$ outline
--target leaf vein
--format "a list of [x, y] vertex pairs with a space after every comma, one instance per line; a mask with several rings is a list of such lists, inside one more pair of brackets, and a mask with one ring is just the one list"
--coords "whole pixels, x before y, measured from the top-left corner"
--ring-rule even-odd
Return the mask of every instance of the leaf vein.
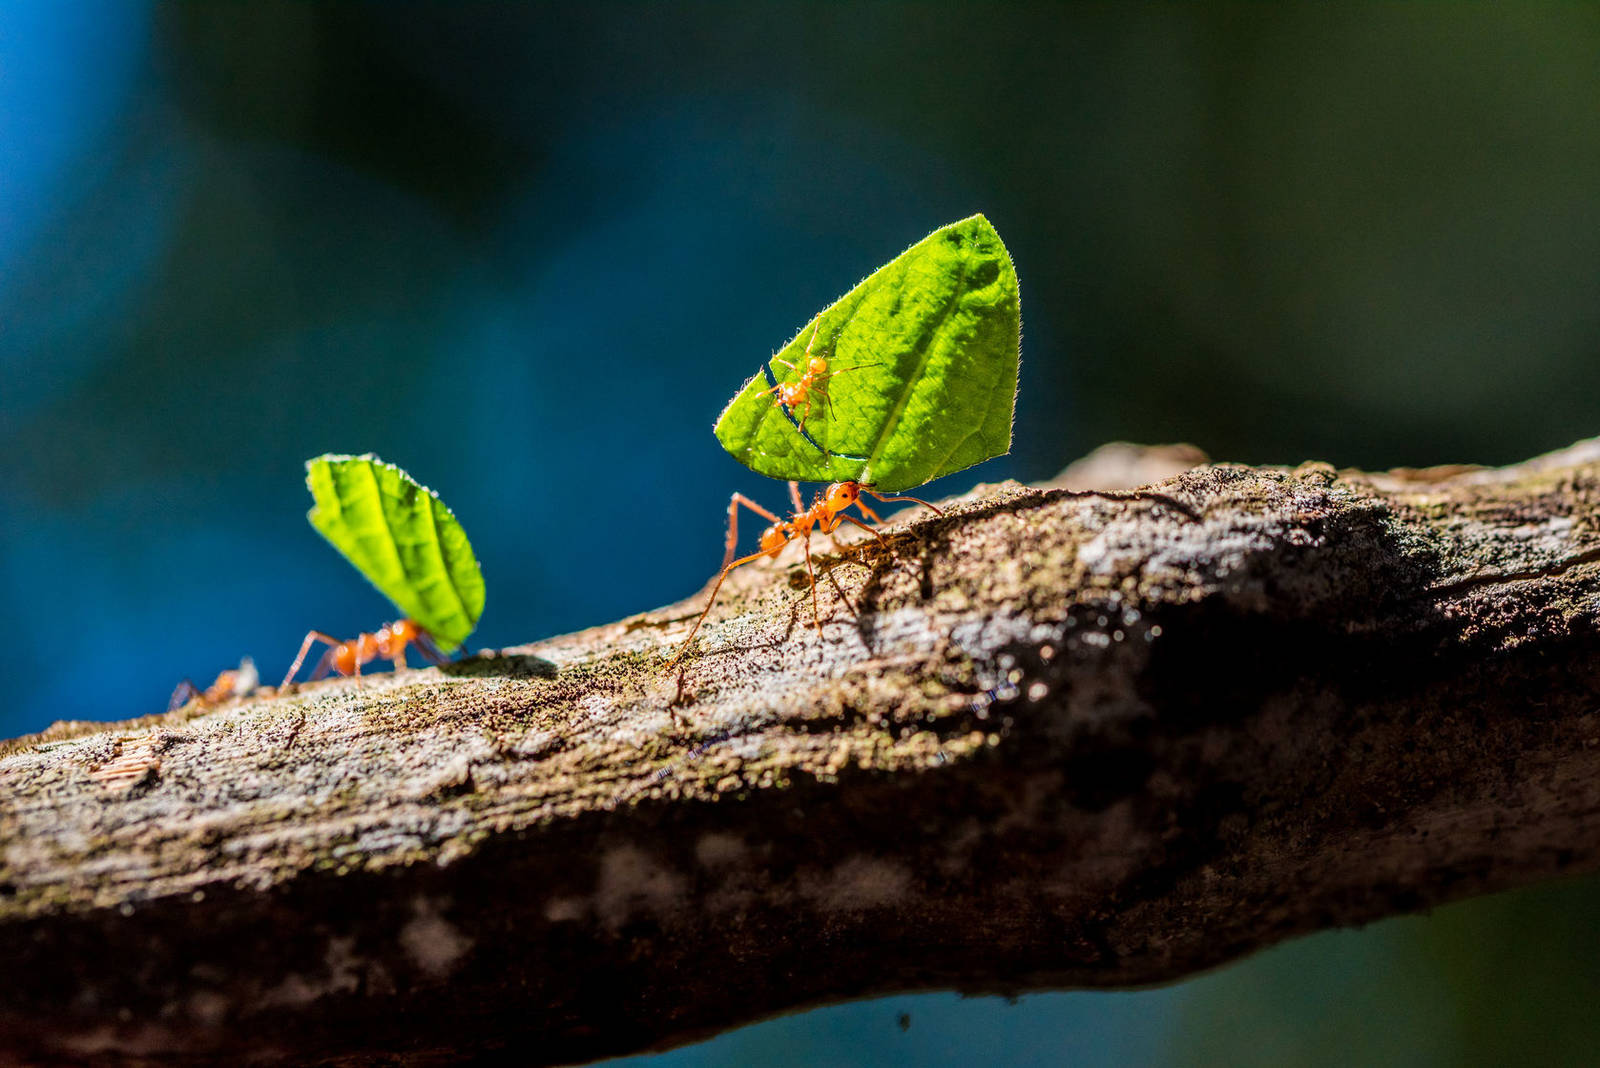
[[869, 480], [872, 476], [872, 468], [892, 437], [917, 385], [925, 374], [928, 363], [932, 360], [938, 331], [946, 322], [959, 302], [969, 269], [970, 257], [964, 250], [957, 282], [952, 288], [943, 308], [939, 311], [927, 330], [923, 354], [913, 374], [906, 379], [908, 384], [900, 393], [893, 408], [884, 422], [869, 452], [864, 468]]
[[[388, 513], [381, 485], [378, 479], [375, 462], [368, 460], [360, 464], [360, 469], [364, 471], [371, 481], [379, 515], [387, 537], [384, 543], [403, 582], [407, 585], [411, 585], [410, 576], [399, 552], [397, 540]], [[410, 614], [406, 607], [399, 604], [393, 593], [380, 587], [380, 592], [384, 593], [403, 613]]]

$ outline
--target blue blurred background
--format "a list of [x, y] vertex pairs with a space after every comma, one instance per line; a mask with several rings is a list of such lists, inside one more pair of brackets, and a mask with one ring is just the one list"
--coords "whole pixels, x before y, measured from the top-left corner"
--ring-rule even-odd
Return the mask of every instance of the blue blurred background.
[[[1377, 466], [1511, 461], [1600, 432], [1600, 17], [1591, 6], [1381, 7], [784, 5], [196, 5], [4, 0], [0, 13], [0, 590], [11, 605], [0, 643], [7, 695], [0, 733], [160, 711], [179, 677], [202, 681], [250, 652], [274, 681], [309, 627], [350, 635], [384, 621], [389, 608], [304, 522], [303, 460], [322, 451], [376, 451], [441, 491], [474, 539], [490, 589], [477, 645], [512, 645], [683, 598], [715, 569], [730, 490], [782, 504], [784, 491], [727, 458], [708, 431], [725, 398], [818, 308], [933, 227], [981, 209], [1007, 239], [1024, 285], [1023, 375], [1013, 454], [927, 490], [957, 492], [979, 479], [1046, 477], [1103, 440], [1192, 441], [1224, 460]], [[1301, 941], [1168, 990], [961, 1000], [949, 994], [879, 1000], [777, 1020], [658, 1058], [660, 1063], [1263, 1064], [1589, 1062], [1600, 1039], [1600, 884], [1579, 880]]]

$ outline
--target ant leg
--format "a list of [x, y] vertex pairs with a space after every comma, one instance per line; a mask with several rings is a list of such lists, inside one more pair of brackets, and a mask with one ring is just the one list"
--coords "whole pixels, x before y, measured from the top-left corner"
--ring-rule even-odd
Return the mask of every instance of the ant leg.
[[849, 522], [873, 535], [880, 546], [888, 547], [888, 543], [879, 530], [850, 515], [841, 513], [836, 517], [840, 520]]
[[202, 695], [190, 679], [183, 679], [175, 688], [170, 698], [167, 710], [169, 713], [182, 707]]
[[804, 512], [805, 510], [799, 490], [798, 482], [791, 480], [787, 484], [794, 513], [797, 515]]
[[[852, 552], [865, 543], [846, 544], [839, 540], [836, 533], [830, 530], [826, 532], [830, 538], [838, 555], [841, 563], [851, 563], [871, 569], [871, 565], [867, 564]], [[888, 543], [876, 529], [862, 524], [858, 524], [871, 533], [882, 547], [888, 549]]]
[[[314, 642], [319, 641], [335, 648], [341, 643], [337, 640], [323, 633], [314, 630], [308, 632], [292, 665], [280, 686], [280, 690], [288, 686], [300, 669], [308, 652]], [[329, 658], [325, 655], [324, 660]]]
[[756, 502], [740, 493], [735, 492], [730, 499], [725, 547], [725, 554], [722, 567], [726, 568], [730, 565], [734, 557], [737, 541], [737, 528], [738, 506], [742, 505], [774, 523], [782, 523], [781, 519], [775, 514]]
[[830, 419], [836, 421], [836, 415], [831, 402], [831, 397], [824, 387], [824, 383], [813, 387], [814, 392], [818, 393], [822, 398], [825, 404], [826, 410]]
[[714, 604], [721, 586], [731, 570], [768, 555], [765, 551], [754, 553], [725, 565], [713, 586], [705, 608], [701, 612], [679, 652], [667, 663], [666, 669], [669, 670], [682, 659], [687, 652], [698, 630]]
[[421, 632], [413, 639], [413, 643], [424, 658], [431, 664], [435, 666], [442, 666], [449, 663], [449, 658], [444, 655], [431, 636], [425, 632]]
[[[820, 325], [820, 313], [813, 321], [813, 332], [804, 353], [804, 357], [809, 359], [816, 337], [817, 329]], [[773, 364], [781, 365], [791, 371], [795, 371], [795, 364], [774, 356], [769, 359], [769, 367]], [[762, 392], [764, 393], [777, 392], [777, 386]], [[775, 372], [773, 376], [776, 380], [777, 376]]]
[[820, 328], [820, 320], [821, 316], [820, 313], [813, 321], [813, 328], [812, 335], [808, 342], [805, 352], [805, 356], [809, 359]]
[[820, 639], [823, 635], [818, 604], [816, 579], [809, 545], [810, 537], [809, 532], [805, 538], [803, 547], [806, 567], [810, 581], [811, 595], [813, 606], [814, 623]]
[[[868, 488], [863, 487], [867, 493], [882, 502], [910, 502], [918, 504], [929, 509], [938, 515], [944, 515], [943, 511], [931, 503], [916, 497], [902, 495], [898, 496], [884, 496]], [[870, 515], [873, 514], [863, 506], [863, 511]]]
[[333, 659], [335, 650], [330, 648], [319, 660], [310, 677], [310, 681], [317, 681], [328, 675], [333, 670]]
[[[769, 360], [769, 369], [776, 384], [762, 391], [758, 396], [763, 396], [771, 394], [775, 395], [780, 394], [786, 383], [780, 380], [780, 375], [775, 371], [771, 371], [771, 365], [781, 365], [792, 373], [796, 366], [788, 361], [774, 357]], [[780, 395], [776, 402], [776, 406], [782, 406], [782, 399]]]
[[400, 643], [394, 650], [394, 655], [390, 658], [395, 670], [408, 669], [409, 665], [406, 658], [405, 645]]

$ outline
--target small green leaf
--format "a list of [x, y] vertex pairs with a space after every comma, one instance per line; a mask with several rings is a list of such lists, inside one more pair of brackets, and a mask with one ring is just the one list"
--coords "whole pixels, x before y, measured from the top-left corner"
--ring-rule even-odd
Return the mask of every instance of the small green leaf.
[[459, 646], [471, 633], [481, 615], [486, 593], [480, 568], [463, 529], [435, 492], [418, 483], [401, 469], [370, 454], [355, 456], [329, 454], [307, 461], [307, 483], [316, 504], [307, 515], [311, 524], [408, 618], [423, 626], [446, 653]]
[[[1014, 266], [998, 234], [981, 214], [938, 229], [871, 275], [806, 325], [766, 368], [777, 383], [797, 382], [806, 370], [806, 349], [827, 360], [826, 395], [796, 414], [776, 404], [766, 373], [757, 373], [729, 403], [714, 428], [719, 441], [736, 458], [759, 473], [779, 479], [820, 482], [856, 480], [885, 492], [903, 491], [1009, 451], [1020, 347], [1019, 291]], [[804, 433], [796, 424], [804, 414]]]

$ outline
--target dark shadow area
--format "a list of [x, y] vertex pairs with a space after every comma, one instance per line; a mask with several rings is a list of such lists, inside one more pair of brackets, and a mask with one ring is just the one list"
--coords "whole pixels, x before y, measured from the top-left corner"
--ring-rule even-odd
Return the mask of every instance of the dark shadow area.
[[481, 652], [464, 659], [448, 662], [437, 667], [441, 673], [452, 677], [479, 678], [501, 676], [515, 678], [526, 678], [530, 677], [553, 678], [558, 674], [558, 666], [552, 662], [534, 655], [497, 652]]

